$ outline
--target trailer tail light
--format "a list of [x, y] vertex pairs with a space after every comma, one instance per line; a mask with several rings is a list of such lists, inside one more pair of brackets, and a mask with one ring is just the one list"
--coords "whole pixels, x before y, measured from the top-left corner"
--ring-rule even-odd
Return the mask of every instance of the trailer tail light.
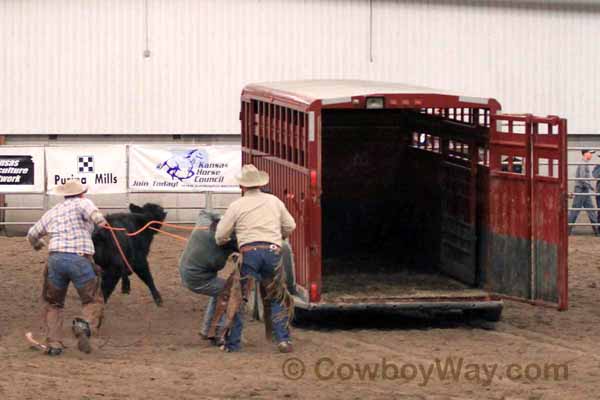
[[320, 300], [319, 295], [317, 283], [313, 282], [310, 286], [309, 299], [312, 302], [317, 302]]
[[368, 97], [366, 100], [366, 108], [369, 109], [383, 109], [384, 107], [384, 98], [382, 97]]
[[317, 171], [313, 170], [311, 170], [310, 173], [310, 184], [312, 188], [316, 188], [317, 186]]

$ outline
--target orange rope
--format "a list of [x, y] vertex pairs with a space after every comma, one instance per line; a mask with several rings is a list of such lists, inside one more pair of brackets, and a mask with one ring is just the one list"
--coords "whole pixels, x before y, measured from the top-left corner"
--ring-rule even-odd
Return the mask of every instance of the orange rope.
[[185, 237], [152, 227], [149, 225], [157, 224], [183, 230], [207, 230], [209, 226], [201, 226], [187, 227], [168, 223], [161, 221], [150, 221], [141, 228], [134, 232], [127, 232], [126, 228], [118, 228], [110, 226], [107, 221], [102, 227], [110, 231], [116, 246], [126, 266], [132, 274], [134, 272], [125, 255], [121, 247], [117, 237], [115, 231], [125, 231], [128, 237], [136, 236], [148, 228], [158, 232], [182, 241], [187, 242]]
[[110, 231], [116, 246], [125, 264], [131, 273], [132, 274], [133, 274], [133, 270], [126, 257], [117, 239], [115, 231], [111, 229]]
[[165, 231], [153, 227], [149, 227], [149, 229], [156, 231], [163, 234], [174, 238], [182, 241], [187, 242], [187, 238], [186, 238], [182, 236]]
[[[206, 230], [210, 228], [207, 226], [198, 226], [190, 227], [182, 226], [161, 221], [150, 221], [141, 228], [136, 231], [132, 232], [127, 232], [126, 235], [130, 237], [135, 236], [139, 234], [148, 228], [151, 224], [157, 224], [177, 229], [194, 231], [192, 230]], [[126, 231], [126, 228], [119, 228], [111, 227], [108, 223], [103, 227], [106, 229], [116, 231]], [[159, 232], [163, 232], [162, 230], [158, 230]]]
[[165, 222], [153, 221], [159, 223], [165, 226], [171, 227], [176, 229], [189, 230], [191, 231], [196, 230], [208, 230], [210, 226], [193, 226], [195, 227], [184, 226], [173, 224]]

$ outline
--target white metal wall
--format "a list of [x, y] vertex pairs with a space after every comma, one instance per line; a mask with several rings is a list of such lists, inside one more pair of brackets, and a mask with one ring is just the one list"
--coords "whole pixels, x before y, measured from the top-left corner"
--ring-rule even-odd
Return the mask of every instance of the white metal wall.
[[389, 80], [441, 88], [500, 100], [505, 111], [563, 115], [569, 119], [570, 133], [598, 133], [600, 125], [597, 96], [600, 91], [600, 7], [599, 2], [574, 2], [442, 0], [373, 0], [373, 32], [372, 63], [370, 59], [369, 0], [148, 0], [148, 41], [151, 57], [145, 58], [145, 0], [1, 0], [0, 11], [0, 134], [184, 134], [189, 133], [238, 134], [239, 91], [247, 82], [289, 79], [346, 78]]

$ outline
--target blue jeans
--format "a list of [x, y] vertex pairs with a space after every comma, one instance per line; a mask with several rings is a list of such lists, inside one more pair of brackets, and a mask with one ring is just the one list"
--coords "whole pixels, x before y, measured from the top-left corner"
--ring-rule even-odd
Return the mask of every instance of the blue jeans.
[[[257, 249], [243, 253], [243, 262], [241, 271], [242, 285], [247, 285], [247, 279], [242, 279], [250, 275], [254, 277], [257, 282], [273, 278], [275, 270], [280, 260], [281, 256], [279, 250], [263, 249]], [[271, 300], [271, 317], [275, 339], [278, 343], [284, 341], [290, 340], [288, 325], [287, 310], [277, 300]], [[226, 341], [226, 347], [232, 351], [238, 351], [241, 347], [241, 341], [243, 326], [243, 320], [240, 315], [244, 310], [240, 310], [234, 319], [233, 324]]]
[[[572, 204], [572, 208], [594, 208], [592, 196], [586, 195], [575, 195]], [[568, 224], [575, 223], [580, 212], [580, 210], [571, 210], [568, 214]], [[597, 212], [593, 210], [587, 210], [586, 212], [591, 223], [598, 223]], [[598, 227], [594, 226], [592, 228], [595, 234], [598, 232]], [[574, 226], [569, 226], [569, 235], [571, 232]]]
[[48, 258], [48, 280], [54, 286], [59, 289], [64, 289], [68, 287], [68, 283], [72, 281], [76, 288], [81, 288], [91, 280], [97, 277], [91, 262], [88, 258], [72, 253], [68, 253], [52, 252]]
[[190, 288], [194, 293], [210, 296], [209, 301], [205, 310], [204, 316], [200, 333], [205, 336], [207, 336], [215, 313], [218, 295], [222, 290], [225, 284], [225, 280], [215, 275], [214, 278], [210, 280], [205, 284], [201, 286]]

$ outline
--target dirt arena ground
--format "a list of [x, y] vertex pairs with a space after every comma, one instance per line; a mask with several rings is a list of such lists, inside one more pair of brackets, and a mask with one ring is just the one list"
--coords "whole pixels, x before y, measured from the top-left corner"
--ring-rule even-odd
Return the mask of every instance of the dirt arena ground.
[[[465, 323], [456, 318], [434, 321], [405, 317], [370, 317], [357, 315], [334, 321], [327, 317], [327, 322], [293, 330], [296, 352], [290, 355], [276, 353], [273, 345], [265, 341], [261, 323], [247, 323], [244, 352], [235, 354], [225, 354], [207, 345], [196, 335], [206, 299], [181, 288], [176, 264], [183, 244], [168, 238], [158, 237], [149, 261], [165, 302], [164, 307], [157, 309], [144, 285], [136, 278], [132, 278], [132, 295], [114, 294], [107, 307], [107, 318], [91, 355], [79, 354], [65, 322], [68, 350], [62, 357], [52, 358], [30, 349], [23, 335], [29, 329], [40, 335], [39, 296], [45, 252], [34, 253], [22, 238], [2, 238], [0, 247], [0, 399], [202, 399], [206, 398], [303, 399], [527, 399], [598, 399], [600, 394], [600, 241], [590, 237], [574, 237], [570, 244], [570, 311], [563, 312], [506, 301], [503, 321], [492, 327], [484, 323]], [[67, 299], [66, 322], [79, 310], [75, 291], [71, 289]], [[455, 373], [443, 372], [452, 363]]]

